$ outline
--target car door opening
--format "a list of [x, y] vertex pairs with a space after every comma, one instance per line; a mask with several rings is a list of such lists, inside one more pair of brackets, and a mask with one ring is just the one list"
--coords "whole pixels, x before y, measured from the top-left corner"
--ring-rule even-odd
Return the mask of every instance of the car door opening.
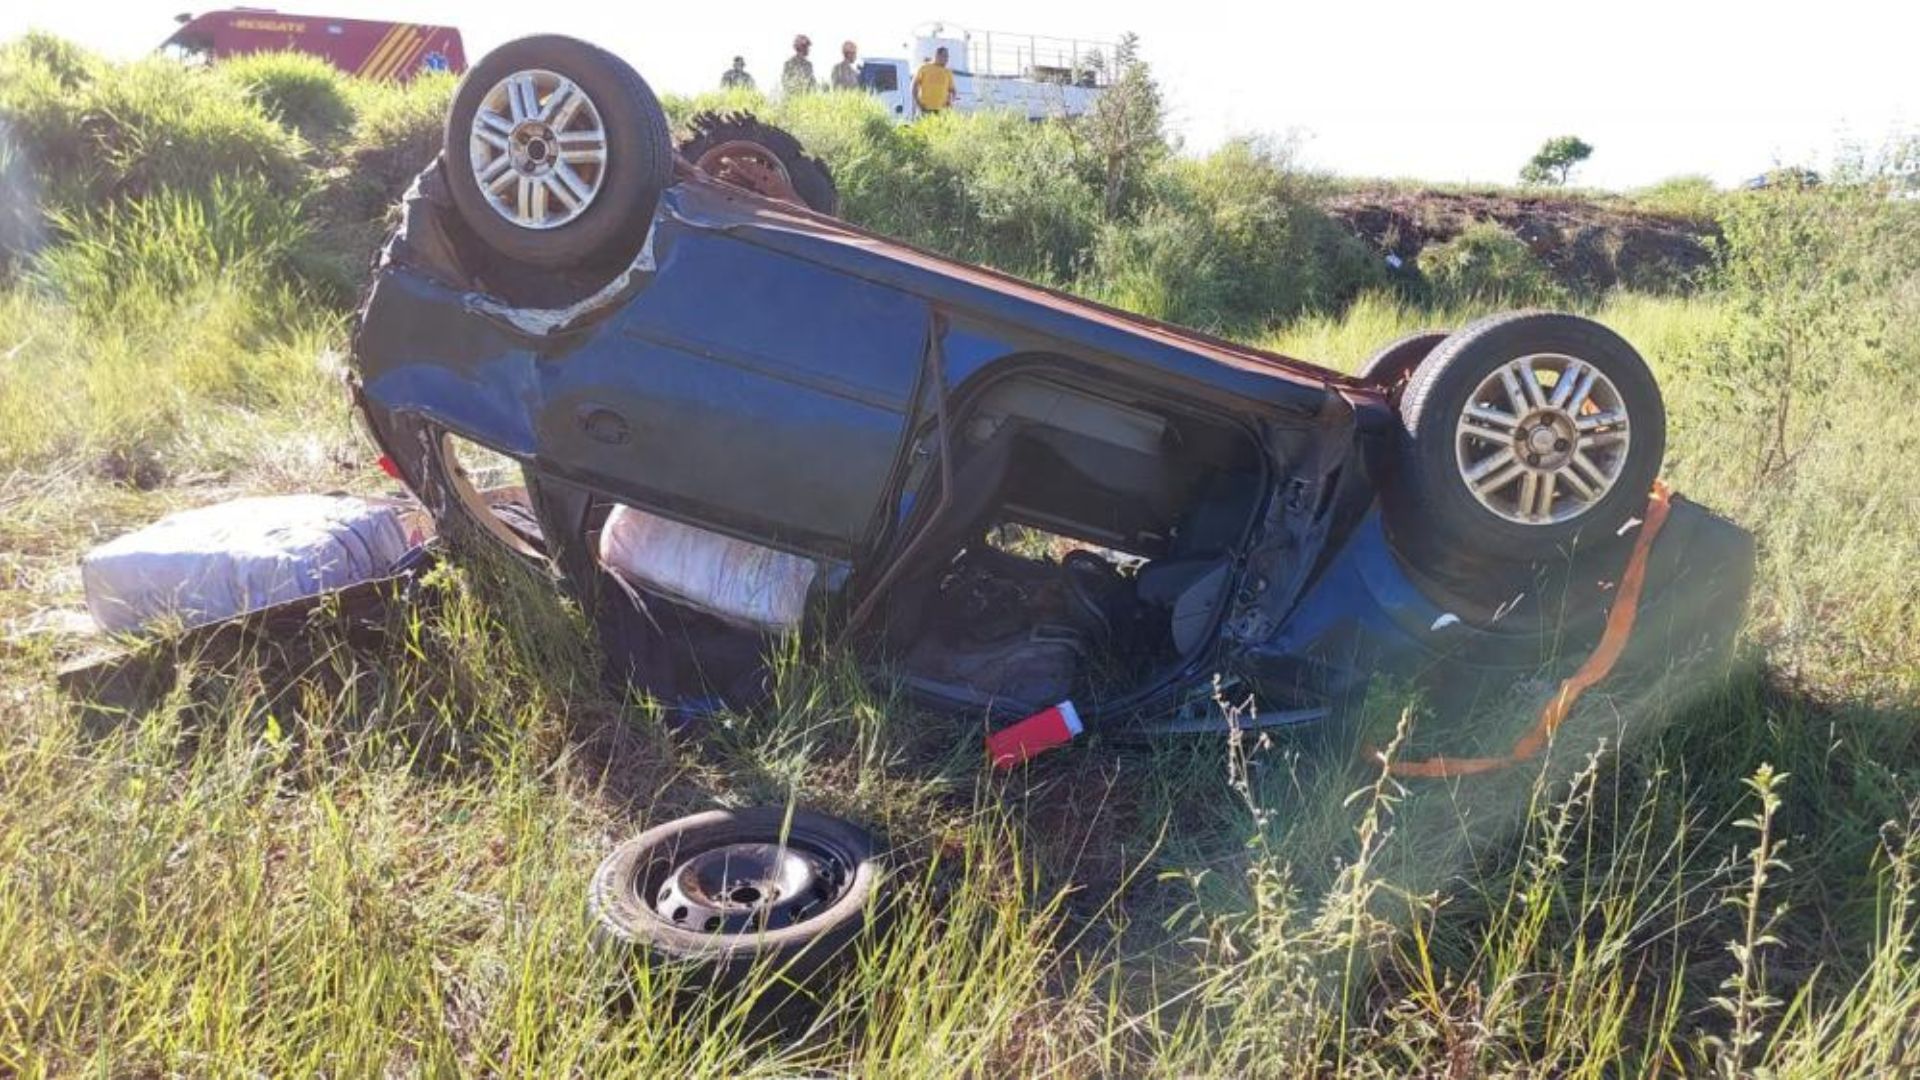
[[934, 521], [922, 564], [909, 568], [885, 597], [881, 641], [891, 670], [919, 693], [969, 707], [1036, 708], [1070, 697], [1097, 710], [1147, 694], [1204, 654], [1233, 588], [1236, 561], [1268, 489], [1266, 455], [1251, 431], [1193, 409], [1161, 401], [1122, 400], [1092, 392], [1053, 375], [1027, 373], [1002, 380], [975, 397], [954, 421], [952, 498]]

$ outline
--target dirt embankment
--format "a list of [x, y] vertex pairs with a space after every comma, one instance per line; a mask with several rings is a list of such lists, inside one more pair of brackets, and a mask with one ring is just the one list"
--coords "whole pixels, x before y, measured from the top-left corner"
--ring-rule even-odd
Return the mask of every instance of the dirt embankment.
[[1647, 212], [1623, 203], [1598, 202], [1562, 196], [1420, 190], [1416, 191], [1363, 191], [1338, 194], [1324, 208], [1384, 256], [1390, 254], [1415, 267], [1422, 248], [1452, 240], [1473, 223], [1490, 221], [1522, 239], [1561, 284], [1577, 290], [1596, 291], [1619, 285], [1657, 290], [1678, 288], [1695, 279], [1711, 260], [1709, 242], [1718, 232], [1711, 224]]

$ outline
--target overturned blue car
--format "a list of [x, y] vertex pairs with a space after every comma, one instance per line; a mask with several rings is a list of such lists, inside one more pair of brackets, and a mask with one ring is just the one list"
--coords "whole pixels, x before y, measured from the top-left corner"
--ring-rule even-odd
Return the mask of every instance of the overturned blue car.
[[[1253, 702], [1242, 726], [1312, 724], [1389, 676], [1455, 708], [1522, 692], [1563, 711], [1569, 686], [1626, 688], [1648, 674], [1724, 656], [1740, 620], [1754, 565], [1749, 534], [1659, 486], [1665, 419], [1655, 378], [1632, 346], [1601, 324], [1565, 313], [1515, 312], [1390, 344], [1353, 376], [1108, 308], [878, 236], [837, 218], [830, 176], [786, 135], [744, 117], [702, 117], [679, 148], [648, 85], [618, 58], [576, 40], [539, 36], [505, 45], [469, 71], [452, 105], [443, 155], [416, 181], [377, 268], [353, 342], [355, 399], [394, 468], [449, 532], [499, 544], [547, 567], [599, 626], [619, 675], [676, 702], [750, 699], [767, 634], [830, 635], [927, 706], [1019, 716], [1070, 699], [1091, 730], [1169, 733], [1224, 725], [1216, 694]], [[486, 481], [489, 460], [519, 475]]]

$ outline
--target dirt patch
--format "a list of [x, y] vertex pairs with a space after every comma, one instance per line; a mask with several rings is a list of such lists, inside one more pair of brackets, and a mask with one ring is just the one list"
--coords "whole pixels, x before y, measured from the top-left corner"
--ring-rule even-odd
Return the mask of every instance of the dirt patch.
[[1578, 291], [1599, 291], [1618, 285], [1655, 291], [1672, 291], [1694, 283], [1712, 260], [1710, 245], [1718, 230], [1703, 222], [1651, 213], [1628, 206], [1559, 196], [1417, 190], [1348, 192], [1329, 199], [1323, 208], [1384, 257], [1391, 254], [1414, 268], [1424, 247], [1452, 240], [1473, 223], [1490, 222], [1503, 227], [1526, 243], [1559, 283]]

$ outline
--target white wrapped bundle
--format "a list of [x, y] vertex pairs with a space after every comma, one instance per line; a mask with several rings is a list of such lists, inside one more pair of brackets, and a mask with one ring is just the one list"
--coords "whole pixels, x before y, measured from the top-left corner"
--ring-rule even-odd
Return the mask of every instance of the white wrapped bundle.
[[418, 507], [398, 502], [326, 494], [245, 498], [177, 513], [92, 550], [83, 560], [82, 575], [89, 609], [100, 626], [114, 632], [135, 632], [162, 620], [176, 619], [186, 627], [214, 622], [387, 575], [430, 536], [430, 524]]
[[612, 509], [600, 534], [599, 557], [602, 565], [643, 588], [732, 622], [778, 631], [799, 625], [817, 567], [813, 561], [618, 505]]

